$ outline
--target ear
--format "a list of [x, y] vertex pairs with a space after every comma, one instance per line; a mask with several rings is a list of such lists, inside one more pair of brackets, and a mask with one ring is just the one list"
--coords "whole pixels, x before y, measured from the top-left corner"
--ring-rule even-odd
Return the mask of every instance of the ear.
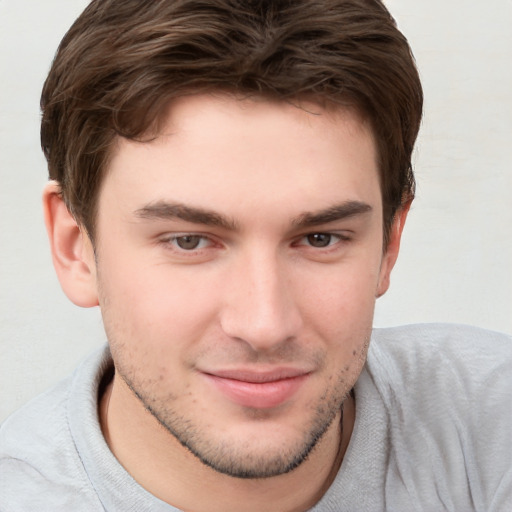
[[383, 256], [381, 264], [379, 279], [376, 296], [379, 297], [383, 295], [388, 290], [390, 283], [390, 275], [398, 257], [401, 238], [405, 222], [413, 199], [404, 204], [395, 214], [389, 235], [388, 245]]
[[93, 307], [98, 305], [98, 300], [96, 282], [96, 271], [93, 246], [85, 230], [81, 229], [69, 211], [62, 198], [60, 185], [54, 181], [50, 181], [45, 187], [43, 193], [43, 205], [45, 222], [50, 244], [53, 262], [59, 281], [64, 292], [71, 301], [80, 307]]

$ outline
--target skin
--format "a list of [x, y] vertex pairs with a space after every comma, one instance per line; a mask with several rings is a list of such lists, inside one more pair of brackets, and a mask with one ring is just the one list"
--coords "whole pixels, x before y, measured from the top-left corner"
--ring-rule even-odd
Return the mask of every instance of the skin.
[[[183, 510], [306, 510], [319, 500], [336, 474], [349, 441], [355, 417], [353, 400], [348, 395], [364, 366], [371, 330], [375, 299], [386, 291], [397, 254], [407, 207], [396, 216], [387, 248], [382, 247], [382, 205], [374, 140], [369, 126], [350, 110], [327, 110], [311, 103], [295, 105], [221, 95], [188, 96], [173, 103], [161, 134], [149, 144], [119, 139], [100, 192], [95, 247], [67, 211], [53, 183], [46, 188], [44, 202], [54, 261], [63, 289], [74, 302], [83, 306], [100, 305], [116, 369], [115, 377], [101, 400], [100, 417], [104, 435], [113, 453], [138, 482], [157, 497]], [[225, 390], [234, 387], [236, 397]]]

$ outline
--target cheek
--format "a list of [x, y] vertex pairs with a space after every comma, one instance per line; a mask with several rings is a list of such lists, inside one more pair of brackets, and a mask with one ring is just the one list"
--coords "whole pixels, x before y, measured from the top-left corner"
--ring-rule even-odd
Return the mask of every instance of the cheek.
[[163, 265], [129, 265], [119, 262], [115, 265], [102, 266], [98, 276], [100, 287], [100, 303], [106, 331], [110, 342], [130, 346], [139, 352], [145, 351], [151, 348], [157, 355], [163, 348], [177, 350], [186, 342], [192, 343], [201, 336], [215, 314], [214, 306], [218, 301], [212, 300], [213, 291], [198, 280], [190, 279], [186, 273], [182, 274], [171, 271]]
[[359, 265], [344, 269], [338, 272], [331, 272], [322, 277], [317, 277], [317, 282], [322, 282], [324, 286], [316, 286], [307, 293], [304, 289], [300, 294], [303, 299], [301, 306], [305, 323], [313, 331], [312, 336], [320, 337], [327, 346], [336, 367], [342, 368], [346, 371], [359, 371], [366, 354], [367, 346], [372, 327], [375, 303], [375, 294], [378, 278], [378, 266]]
[[366, 319], [372, 319], [376, 296], [376, 292], [379, 276], [379, 263], [366, 264], [362, 262], [355, 265], [342, 265], [338, 268], [331, 269], [327, 268], [318, 270], [312, 274], [309, 280], [303, 281], [303, 285], [296, 293], [297, 297], [301, 297], [304, 302], [303, 311], [310, 312], [318, 319], [325, 318], [325, 326], [331, 325], [336, 328], [344, 326], [349, 330]]

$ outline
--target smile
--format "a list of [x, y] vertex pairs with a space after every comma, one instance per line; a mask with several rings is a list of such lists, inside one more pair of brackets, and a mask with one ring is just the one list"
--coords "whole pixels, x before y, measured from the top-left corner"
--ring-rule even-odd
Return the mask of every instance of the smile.
[[310, 373], [292, 369], [281, 369], [268, 372], [254, 372], [238, 370], [220, 371], [213, 373], [202, 373], [215, 388], [231, 401], [241, 406], [250, 408], [265, 409], [276, 407], [288, 401], [298, 390], [308, 377]]

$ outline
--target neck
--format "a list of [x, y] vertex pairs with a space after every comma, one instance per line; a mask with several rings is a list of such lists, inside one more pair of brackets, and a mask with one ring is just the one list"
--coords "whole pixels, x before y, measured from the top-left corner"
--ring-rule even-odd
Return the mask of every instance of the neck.
[[343, 405], [343, 413], [339, 413], [327, 431], [304, 462], [290, 473], [274, 477], [259, 479], [239, 479], [216, 472], [202, 463], [176, 440], [140, 403], [119, 378], [114, 377], [113, 381], [106, 389], [100, 401], [100, 422], [105, 439], [111, 450], [122, 465], [142, 487], [163, 501], [183, 510], [195, 511], [222, 512], [240, 511], [240, 503], [244, 503], [244, 511], [276, 510], [290, 512], [307, 510], [320, 500], [334, 480], [341, 464], [351, 436], [355, 418], [355, 405], [352, 397], [348, 396]]

